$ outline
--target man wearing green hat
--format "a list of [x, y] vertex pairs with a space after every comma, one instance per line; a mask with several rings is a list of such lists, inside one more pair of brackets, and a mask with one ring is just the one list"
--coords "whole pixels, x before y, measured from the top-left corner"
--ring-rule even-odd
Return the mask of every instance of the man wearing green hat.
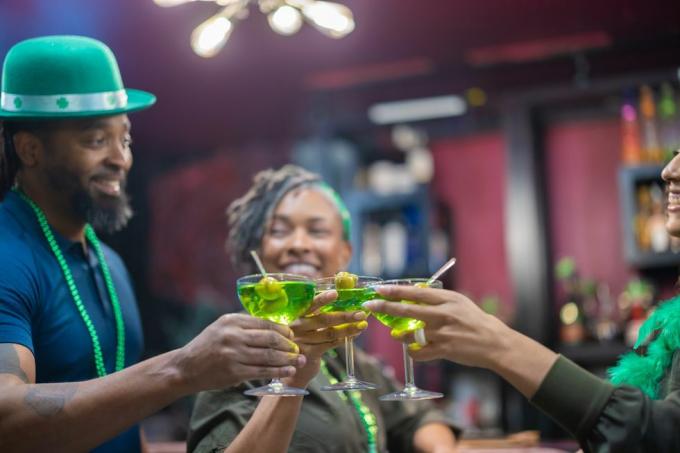
[[95, 230], [116, 231], [124, 226], [132, 214], [125, 191], [126, 176], [132, 163], [129, 113], [149, 107], [156, 101], [153, 94], [124, 88], [113, 53], [103, 43], [89, 38], [73, 36], [50, 36], [22, 41], [11, 48], [4, 60], [0, 98], [0, 117], [4, 147], [0, 146], [0, 346], [0, 450], [5, 451], [96, 451], [135, 452], [143, 447], [137, 422], [178, 398], [202, 390], [226, 387], [249, 379], [291, 376], [304, 362], [288, 328], [242, 315], [224, 315], [186, 346], [139, 363], [142, 347], [140, 320], [129, 277], [120, 257], [98, 240]]

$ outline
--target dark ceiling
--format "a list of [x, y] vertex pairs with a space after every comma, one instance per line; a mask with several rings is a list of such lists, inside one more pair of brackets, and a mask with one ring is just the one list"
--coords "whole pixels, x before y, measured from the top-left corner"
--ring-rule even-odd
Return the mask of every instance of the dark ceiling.
[[250, 17], [238, 24], [225, 48], [216, 57], [207, 60], [194, 55], [189, 46], [189, 35], [194, 27], [218, 10], [214, 4], [199, 2], [172, 8], [160, 8], [150, 0], [0, 0], [0, 53], [4, 54], [13, 42], [35, 35], [61, 33], [86, 34], [105, 40], [117, 54], [126, 85], [155, 92], [160, 100], [154, 109], [140, 114], [137, 132], [144, 142], [152, 141], [158, 152], [179, 153], [258, 141], [283, 141], [307, 132], [309, 115], [364, 115], [366, 104], [376, 100], [457, 92], [478, 85], [492, 94], [524, 89], [540, 84], [570, 83], [577, 67], [571, 55], [580, 49], [590, 78], [680, 66], [680, 8], [677, 1], [591, 0], [552, 1], [526, 0], [345, 0], [354, 12], [358, 28], [348, 37], [339, 41], [328, 38], [307, 26], [294, 37], [281, 37], [270, 30], [263, 15], [252, 6]]

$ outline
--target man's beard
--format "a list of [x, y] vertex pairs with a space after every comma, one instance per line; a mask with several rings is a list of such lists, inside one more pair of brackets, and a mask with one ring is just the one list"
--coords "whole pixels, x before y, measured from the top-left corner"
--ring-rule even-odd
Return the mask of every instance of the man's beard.
[[121, 180], [121, 188], [120, 195], [116, 197], [102, 195], [103, 200], [98, 200], [89, 193], [87, 189], [79, 185], [77, 176], [62, 168], [58, 168], [54, 171], [47, 171], [48, 180], [53, 189], [68, 194], [69, 205], [74, 215], [88, 223], [96, 230], [111, 234], [116, 232], [126, 226], [133, 214], [125, 188], [125, 180]]
[[99, 201], [94, 198], [85, 190], [79, 189], [72, 194], [71, 203], [76, 213], [82, 216], [95, 230], [104, 232], [110, 234], [114, 233], [125, 227], [130, 219], [134, 215], [129, 203], [129, 197], [122, 186], [119, 197], [110, 197], [104, 202]]

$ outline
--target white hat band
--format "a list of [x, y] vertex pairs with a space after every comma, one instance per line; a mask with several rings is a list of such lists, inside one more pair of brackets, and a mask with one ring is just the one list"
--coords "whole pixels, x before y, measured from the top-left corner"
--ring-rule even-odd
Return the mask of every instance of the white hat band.
[[20, 95], [3, 92], [0, 93], [0, 109], [5, 111], [35, 113], [81, 112], [113, 110], [126, 107], [128, 98], [125, 89], [116, 91], [81, 94], [34, 95]]

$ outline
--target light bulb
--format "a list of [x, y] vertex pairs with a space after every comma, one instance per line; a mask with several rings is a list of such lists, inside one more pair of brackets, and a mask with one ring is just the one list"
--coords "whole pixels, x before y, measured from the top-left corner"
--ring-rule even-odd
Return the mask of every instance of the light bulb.
[[192, 32], [191, 39], [191, 44], [195, 53], [204, 58], [210, 58], [217, 54], [227, 41], [233, 28], [232, 21], [221, 15], [216, 15], [207, 20], [200, 25]]
[[296, 9], [288, 5], [284, 5], [271, 12], [267, 17], [271, 28], [276, 32], [283, 35], [291, 35], [297, 32], [301, 28], [302, 22], [302, 18], [300, 12]]
[[316, 1], [304, 5], [302, 11], [304, 15], [318, 30], [327, 35], [334, 38], [340, 38], [345, 36], [354, 30], [355, 26], [353, 15], [350, 9], [343, 5], [337, 3], [322, 1]]

